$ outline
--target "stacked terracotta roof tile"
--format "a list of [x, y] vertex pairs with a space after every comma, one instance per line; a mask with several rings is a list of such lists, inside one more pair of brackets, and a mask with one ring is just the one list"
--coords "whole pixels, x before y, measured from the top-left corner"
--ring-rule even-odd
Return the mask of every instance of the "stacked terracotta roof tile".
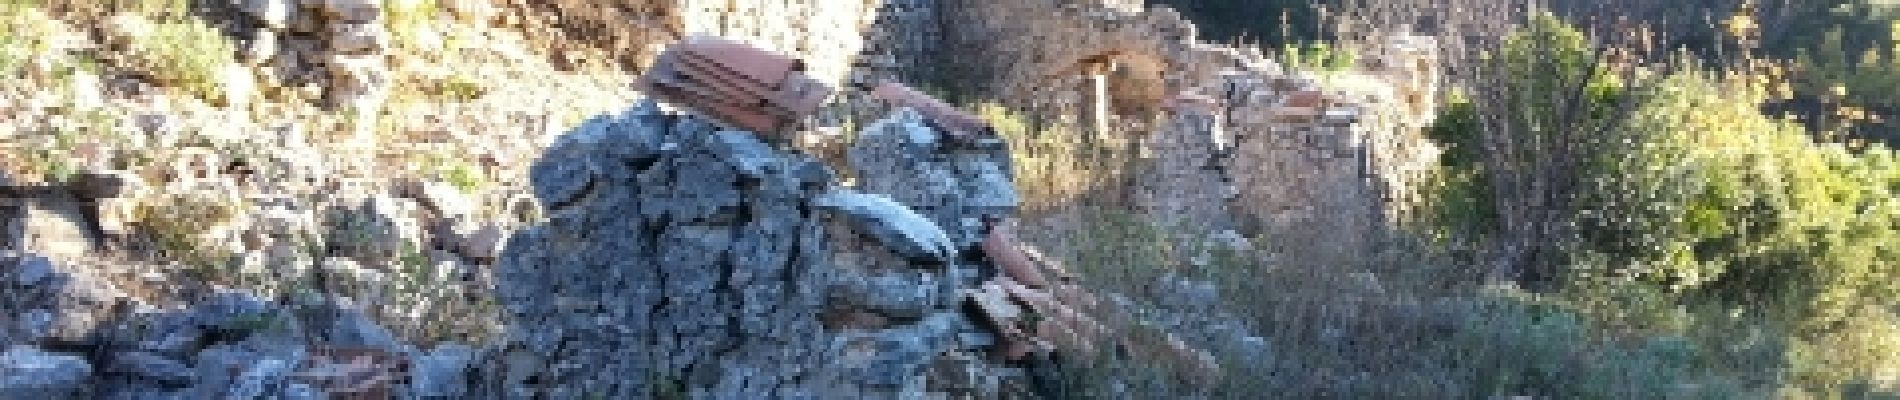
[[694, 110], [742, 129], [768, 134], [782, 133], [817, 110], [834, 90], [808, 74], [802, 61], [738, 41], [714, 37], [698, 36], [683, 41], [661, 54], [640, 84], [659, 98]]

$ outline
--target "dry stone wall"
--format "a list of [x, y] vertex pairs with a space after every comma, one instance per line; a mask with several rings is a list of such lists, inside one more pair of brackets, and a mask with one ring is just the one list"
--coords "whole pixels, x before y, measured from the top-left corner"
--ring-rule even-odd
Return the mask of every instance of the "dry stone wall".
[[677, 11], [682, 34], [708, 34], [748, 40], [768, 48], [794, 55], [807, 63], [814, 76], [833, 84], [840, 83], [851, 67], [851, 62], [864, 45], [865, 32], [875, 17], [879, 0], [761, 0], [717, 1], [673, 0]]
[[[1370, 251], [1411, 202], [1410, 187], [1427, 172], [1438, 151], [1419, 132], [1436, 114], [1433, 95], [1439, 87], [1435, 43], [1425, 37], [1394, 36], [1367, 51], [1360, 67], [1338, 75], [1286, 70], [1259, 51], [1204, 43], [1195, 38], [1195, 27], [1167, 7], [1143, 8], [1139, 1], [1026, 0], [1009, 2], [945, 1], [940, 11], [960, 22], [945, 36], [952, 53], [986, 54], [977, 61], [916, 60], [921, 63], [954, 63], [980, 97], [995, 98], [1017, 108], [1037, 110], [1106, 134], [1146, 136], [1144, 153], [1150, 158], [1135, 201], [1157, 217], [1208, 235], [1237, 227], [1294, 259], [1316, 264], [1350, 263]], [[1210, 106], [1194, 115], [1168, 111], [1166, 106], [1190, 97], [1206, 99]]]
[[[866, 131], [863, 152], [901, 151], [910, 157], [877, 158], [885, 163], [861, 166], [860, 176], [881, 184], [846, 189], [818, 159], [764, 141], [755, 133], [722, 129], [699, 117], [667, 111], [649, 102], [620, 115], [596, 118], [555, 143], [531, 173], [536, 195], [547, 209], [547, 222], [517, 233], [508, 244], [497, 271], [498, 293], [506, 309], [507, 347], [489, 363], [484, 393], [500, 398], [554, 397], [753, 399], [908, 398], [930, 394], [998, 398], [1008, 366], [979, 361], [996, 340], [959, 308], [960, 291], [984, 276], [971, 255], [978, 235], [966, 223], [984, 212], [1007, 212], [1015, 205], [1007, 175], [994, 157], [952, 157], [915, 113], [901, 113]], [[941, 182], [906, 191], [894, 182]], [[929, 377], [988, 377], [976, 381]]]

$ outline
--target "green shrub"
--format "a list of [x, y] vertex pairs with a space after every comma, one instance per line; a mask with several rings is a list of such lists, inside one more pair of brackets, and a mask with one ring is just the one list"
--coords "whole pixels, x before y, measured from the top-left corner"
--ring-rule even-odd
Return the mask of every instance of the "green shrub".
[[1694, 73], [1676, 78], [1627, 125], [1652, 140], [1613, 163], [1616, 174], [1608, 175], [1591, 208], [1589, 250], [1611, 255], [1630, 275], [1696, 299], [1727, 304], [1768, 306], [1785, 312], [1785, 321], [1820, 330], [1843, 322], [1864, 306], [1893, 304], [1900, 286], [1893, 284], [1900, 252], [1890, 244], [1900, 242], [1900, 174], [1895, 171], [1892, 151], [1877, 147], [1856, 155], [1840, 145], [1813, 142], [1797, 124], [1763, 117], [1753, 106], [1762, 94], [1735, 82]]
[[[1890, 322], [1900, 295], [1900, 247], [1900, 171], [1893, 151], [1877, 146], [1856, 153], [1844, 145], [1817, 142], [1797, 123], [1762, 116], [1756, 107], [1769, 91], [1752, 76], [1685, 72], [1670, 78], [1623, 127], [1644, 139], [1632, 151], [1604, 161], [1605, 171], [1580, 209], [1584, 240], [1575, 252], [1603, 262], [1572, 268], [1570, 279], [1577, 299], [1601, 303], [1591, 308], [1600, 316], [1622, 320], [1632, 327], [1653, 329], [1668, 318], [1633, 316], [1622, 310], [1675, 307], [1690, 310], [1736, 310], [1748, 320], [1740, 326], [1781, 332], [1791, 387], [1829, 395], [1848, 393], [1858, 383], [1892, 373], [1900, 364], [1892, 342], [1899, 339]], [[1690, 317], [1685, 330], [1709, 330], [1713, 311]], [[1645, 292], [1641, 299], [1618, 299], [1607, 294]]]
[[[229, 262], [224, 256], [229, 254], [225, 244], [209, 242], [203, 237], [205, 228], [221, 225], [235, 218], [241, 210], [239, 205], [207, 195], [195, 194], [182, 194], [169, 197], [144, 201], [133, 210], [133, 219], [152, 243], [159, 256], [167, 259], [214, 269]], [[221, 272], [207, 270], [207, 278], [223, 277]]]
[[1313, 41], [1303, 45], [1287, 44], [1282, 46], [1280, 55], [1282, 64], [1286, 65], [1296, 70], [1328, 72], [1337, 72], [1353, 68], [1357, 64], [1358, 54], [1349, 48], [1335, 46], [1325, 41]]
[[[1900, 294], [1900, 186], [1900, 158], [1890, 149], [1815, 142], [1799, 123], [1764, 116], [1760, 105], [1783, 90], [1772, 74], [1706, 72], [1694, 61], [1678, 60], [1669, 66], [1683, 71], [1640, 82], [1605, 79], [1590, 86], [1582, 120], [1608, 127], [1607, 136], [1576, 139], [1593, 141], [1568, 172], [1582, 185], [1574, 194], [1544, 193], [1567, 202], [1559, 209], [1576, 234], [1549, 236], [1544, 244], [1557, 252], [1563, 293], [1553, 298], [1581, 320], [1576, 323], [1493, 311], [1538, 338], [1498, 346], [1531, 360], [1622, 359], [1649, 370], [1722, 381], [1723, 385], [1827, 397], [1862, 397], [1893, 389], [1870, 383], [1900, 375], [1894, 313]], [[1437, 195], [1427, 231], [1445, 240], [1499, 235], [1501, 211], [1516, 200], [1498, 195], [1496, 166], [1559, 155], [1548, 151], [1499, 161], [1498, 140], [1551, 141], [1571, 126], [1548, 113], [1567, 107], [1549, 93], [1564, 93], [1564, 83], [1549, 79], [1588, 65], [1581, 34], [1533, 23], [1545, 36], [1514, 36], [1491, 60], [1504, 80], [1487, 81], [1526, 94], [1508, 101], [1452, 102], [1430, 136], [1447, 145], [1440, 178], [1429, 190]], [[1560, 398], [1619, 398], [1648, 395], [1604, 389], [1611, 381], [1551, 377], [1559, 369], [1607, 379], [1651, 378], [1619, 369], [1535, 362], [1457, 366], [1485, 370], [1471, 397], [1523, 392]], [[1563, 337], [1596, 342], [1555, 349], [1538, 347]], [[1609, 106], [1632, 100], [1626, 113]], [[1660, 340], [1676, 344], [1623, 346]], [[1682, 347], [1655, 354], [1653, 346]]]
[[214, 103], [226, 101], [221, 87], [220, 74], [233, 63], [232, 58], [235, 53], [235, 44], [215, 28], [200, 21], [187, 19], [177, 22], [162, 22], [153, 24], [150, 35], [138, 38], [131, 43], [127, 56], [128, 67], [148, 74], [160, 83], [179, 88], [191, 95]]

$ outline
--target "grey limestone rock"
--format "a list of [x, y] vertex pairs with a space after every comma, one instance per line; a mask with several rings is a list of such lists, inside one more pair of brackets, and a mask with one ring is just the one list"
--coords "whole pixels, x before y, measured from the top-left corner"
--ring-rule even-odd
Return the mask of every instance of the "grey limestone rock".
[[848, 190], [838, 190], [820, 196], [812, 203], [819, 208], [834, 211], [851, 221], [853, 225], [875, 237], [883, 244], [910, 260], [927, 264], [942, 264], [948, 262], [957, 247], [939, 225], [907, 207], [883, 195], [860, 193]]

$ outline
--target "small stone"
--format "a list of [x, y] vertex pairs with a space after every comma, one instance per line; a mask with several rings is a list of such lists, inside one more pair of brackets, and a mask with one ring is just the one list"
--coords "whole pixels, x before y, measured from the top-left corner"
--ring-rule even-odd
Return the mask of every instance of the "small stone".
[[1218, 285], [1210, 281], [1201, 281], [1182, 278], [1171, 275], [1165, 275], [1159, 278], [1151, 288], [1156, 292], [1152, 294], [1162, 306], [1190, 309], [1206, 309], [1217, 306], [1220, 301], [1218, 290]]
[[456, 344], [444, 344], [415, 360], [411, 380], [411, 389], [415, 396], [426, 399], [441, 398], [464, 398], [468, 396], [467, 372], [475, 360], [475, 350], [467, 346]]
[[269, 272], [280, 279], [291, 280], [299, 279], [307, 275], [314, 259], [297, 245], [284, 242], [280, 242], [272, 245], [265, 250], [265, 263]]
[[233, 333], [241, 333], [258, 327], [265, 318], [273, 317], [274, 311], [271, 305], [251, 294], [237, 291], [222, 291], [210, 295], [200, 300], [193, 309], [190, 320], [197, 326], [208, 329], [221, 330]]
[[[289, 22], [287, 30], [290, 33], [312, 35], [320, 35], [324, 33], [325, 22], [319, 12], [299, 12], [292, 16]], [[310, 8], [305, 8], [308, 10], [314, 10]]]
[[194, 369], [198, 376], [195, 388], [199, 398], [220, 398], [229, 387], [233, 378], [261, 356], [257, 353], [233, 344], [214, 344], [199, 351], [192, 357]]
[[145, 17], [131, 13], [120, 13], [109, 17], [102, 27], [109, 39], [118, 42], [126, 42], [149, 37], [155, 29], [154, 23]]
[[335, 254], [371, 263], [392, 261], [410, 252], [419, 251], [424, 248], [423, 228], [415, 217], [420, 207], [413, 200], [378, 194], [371, 196], [359, 206], [352, 209], [337, 209], [331, 211], [326, 224], [331, 230], [326, 239]]
[[203, 336], [203, 331], [195, 327], [187, 327], [173, 328], [163, 334], [139, 343], [137, 347], [142, 350], [156, 353], [182, 356], [192, 349]]
[[217, 75], [218, 85], [220, 89], [222, 104], [229, 107], [239, 108], [247, 106], [256, 90], [256, 74], [248, 67], [235, 63], [228, 63], [221, 67]]
[[234, 0], [241, 4], [241, 10], [263, 25], [272, 29], [286, 29], [299, 9], [293, 0]]
[[595, 174], [592, 168], [584, 162], [556, 158], [565, 154], [550, 152], [549, 156], [537, 161], [529, 170], [530, 180], [534, 194], [544, 209], [550, 211], [564, 206], [578, 199], [594, 184]]
[[813, 206], [838, 212], [849, 219], [855, 227], [867, 232], [888, 248], [914, 262], [940, 265], [948, 262], [956, 247], [947, 234], [935, 223], [907, 207], [883, 195], [858, 193], [845, 189], [828, 193], [813, 201]]
[[0, 398], [11, 399], [43, 399], [76, 398], [82, 393], [92, 373], [92, 366], [81, 356], [46, 352], [29, 346], [13, 346], [0, 356]]
[[763, 175], [778, 157], [769, 145], [759, 139], [757, 135], [750, 132], [726, 130], [715, 133], [710, 145], [714, 155], [728, 163], [742, 174], [755, 177]]
[[387, 49], [390, 44], [390, 35], [381, 23], [355, 23], [353, 24], [337, 24], [329, 26], [329, 51], [340, 54], [368, 54], [379, 53]]
[[326, 60], [325, 64], [332, 76], [342, 83], [377, 84], [387, 80], [382, 78], [388, 74], [387, 61], [380, 55], [368, 55], [334, 54]]
[[225, 398], [240, 399], [252, 399], [261, 398], [271, 394], [271, 389], [278, 386], [288, 378], [294, 366], [288, 361], [277, 359], [263, 359], [249, 366], [235, 381], [225, 393]]
[[491, 261], [496, 259], [499, 255], [503, 245], [507, 240], [508, 232], [498, 224], [484, 224], [472, 232], [463, 235], [457, 248], [462, 256], [479, 261]]
[[240, 61], [250, 65], [261, 66], [272, 65], [271, 61], [278, 57], [280, 51], [277, 33], [265, 30], [258, 30], [249, 40], [242, 42], [243, 46], [240, 50]]
[[58, 316], [49, 310], [41, 309], [34, 309], [28, 311], [19, 317], [16, 328], [23, 333], [24, 339], [31, 341], [36, 341], [53, 335], [58, 322]]
[[412, 354], [415, 348], [400, 341], [389, 330], [378, 324], [356, 306], [348, 304], [334, 304], [326, 306], [327, 310], [321, 310], [323, 320], [316, 324], [314, 333], [324, 339], [324, 343], [334, 346], [371, 348], [397, 354]]
[[52, 276], [56, 270], [52, 260], [42, 256], [29, 254], [19, 261], [14, 272], [15, 281], [23, 286], [33, 286]]
[[283, 389], [282, 399], [287, 400], [319, 400], [327, 398], [322, 392], [308, 384], [293, 382], [285, 385]]
[[170, 387], [177, 388], [187, 386], [196, 379], [196, 372], [183, 363], [149, 352], [125, 352], [115, 354], [111, 357], [105, 369], [112, 373], [121, 374]]
[[77, 109], [84, 110], [92, 110], [106, 106], [104, 86], [103, 82], [98, 74], [81, 69], [76, 71], [69, 77], [68, 87], [72, 96], [70, 100], [72, 106]]
[[[381, 0], [314, 0], [320, 3], [320, 9], [326, 13], [335, 17], [344, 22], [357, 23], [372, 22], [380, 18], [383, 5]], [[313, 0], [304, 0], [309, 3]]]
[[420, 183], [417, 189], [416, 198], [422, 206], [436, 213], [437, 216], [446, 218], [471, 216], [475, 213], [477, 206], [460, 188], [445, 182], [437, 181], [426, 181]]

